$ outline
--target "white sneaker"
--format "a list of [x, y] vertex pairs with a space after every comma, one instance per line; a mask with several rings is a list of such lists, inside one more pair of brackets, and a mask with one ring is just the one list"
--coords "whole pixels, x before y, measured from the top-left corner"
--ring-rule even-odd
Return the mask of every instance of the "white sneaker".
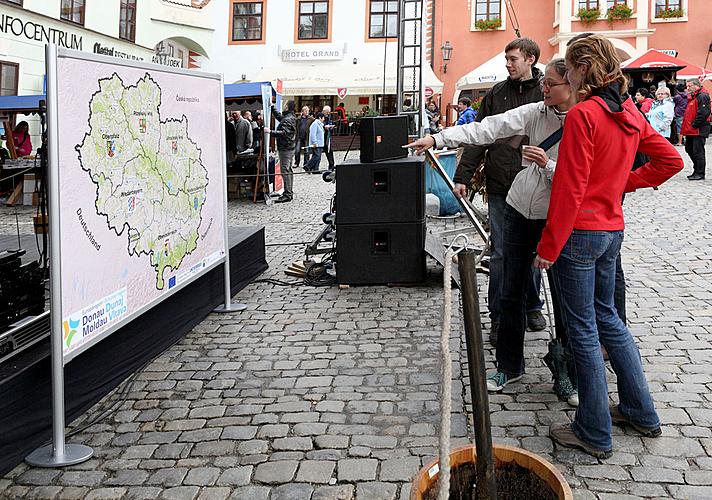
[[572, 394], [567, 398], [567, 400], [568, 404], [574, 407], [578, 407], [579, 405], [579, 400], [578, 393], [576, 392]]

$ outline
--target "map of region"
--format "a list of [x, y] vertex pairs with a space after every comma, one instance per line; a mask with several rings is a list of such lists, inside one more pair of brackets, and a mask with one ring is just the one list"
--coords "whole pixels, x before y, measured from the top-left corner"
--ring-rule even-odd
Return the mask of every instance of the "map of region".
[[99, 89], [90, 99], [89, 130], [76, 148], [82, 169], [88, 173], [96, 188], [95, 208], [98, 214], [105, 219], [110, 229], [120, 236], [126, 233], [128, 255], [135, 257], [147, 256], [156, 273], [155, 287], [162, 291], [165, 285], [164, 274], [166, 270], [178, 270], [185, 257], [197, 248], [208, 184], [208, 172], [201, 161], [201, 151], [188, 135], [188, 119], [184, 114], [180, 119], [160, 117], [162, 90], [147, 72], [135, 85], [127, 86], [115, 72], [112, 77], [99, 80]]

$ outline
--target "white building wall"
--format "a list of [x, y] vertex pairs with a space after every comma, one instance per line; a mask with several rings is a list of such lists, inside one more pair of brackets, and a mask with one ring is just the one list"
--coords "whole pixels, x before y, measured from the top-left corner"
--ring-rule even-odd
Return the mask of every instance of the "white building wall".
[[[22, 7], [0, 2], [0, 60], [19, 64], [18, 95], [42, 94], [45, 71], [44, 50], [49, 36], [54, 43], [64, 40], [63, 46], [91, 53], [101, 53], [148, 62], [154, 61], [156, 43], [169, 38], [184, 49], [184, 66], [187, 66], [188, 50], [193, 50], [209, 57], [209, 51], [213, 41], [213, 7], [209, 4], [202, 9], [197, 9], [165, 3], [161, 0], [137, 0], [136, 43], [119, 39], [120, 0], [86, 0], [84, 26], [59, 19], [61, 0], [24, 0]], [[38, 144], [39, 124], [36, 117], [29, 117], [30, 131], [33, 136], [33, 144]]]
[[[333, 0], [330, 27], [331, 43], [295, 43], [295, 20], [296, 0], [267, 0], [266, 5], [266, 26], [265, 38], [261, 44], [229, 44], [230, 36], [229, 32], [232, 2], [228, 0], [213, 0], [214, 36], [210, 62], [204, 66], [207, 70], [224, 73], [226, 83], [240, 82], [243, 73], [249, 81], [263, 68], [270, 68], [279, 65], [299, 64], [299, 62], [282, 62], [281, 50], [287, 48], [298, 48], [302, 50], [335, 48], [344, 49], [342, 62], [352, 64], [354, 58], [361, 62], [380, 63], [384, 58], [384, 40], [367, 42], [367, 0]], [[387, 42], [387, 67], [395, 73], [396, 67], [396, 42]]]

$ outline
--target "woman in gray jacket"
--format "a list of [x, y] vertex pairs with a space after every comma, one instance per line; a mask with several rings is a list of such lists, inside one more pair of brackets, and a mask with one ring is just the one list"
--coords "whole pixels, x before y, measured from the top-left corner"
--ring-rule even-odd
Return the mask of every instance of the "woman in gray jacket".
[[[554, 59], [548, 64], [541, 84], [545, 101], [521, 106], [502, 114], [486, 117], [483, 121], [450, 128], [432, 136], [427, 136], [408, 145], [420, 153], [431, 147], [456, 147], [462, 144], [485, 145], [517, 136], [525, 136], [530, 145], [522, 147], [522, 160], [523, 170], [518, 173], [507, 195], [503, 231], [504, 235], [503, 256], [504, 273], [501, 320], [496, 350], [497, 371], [488, 376], [487, 384], [490, 391], [499, 392], [507, 385], [520, 379], [524, 373], [524, 337], [526, 325], [526, 293], [532, 272], [532, 260], [546, 220], [561, 131], [567, 111], [576, 104], [576, 98], [564, 76], [566, 69], [563, 59]], [[579, 399], [569, 377], [564, 373], [554, 379], [554, 390], [560, 398], [575, 406]], [[565, 345], [567, 340], [563, 323], [560, 319], [555, 289], [551, 285], [553, 280], [549, 279], [554, 305], [557, 338]], [[462, 197], [466, 186], [456, 185], [455, 194]]]

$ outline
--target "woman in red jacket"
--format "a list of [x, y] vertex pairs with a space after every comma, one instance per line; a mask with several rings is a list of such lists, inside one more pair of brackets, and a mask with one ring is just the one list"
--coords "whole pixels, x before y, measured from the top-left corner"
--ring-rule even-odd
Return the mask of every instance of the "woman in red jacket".
[[29, 132], [29, 127], [27, 121], [22, 121], [17, 124], [12, 133], [14, 143], [17, 155], [19, 157], [30, 155], [33, 149], [31, 139]]
[[[615, 263], [623, 238], [624, 223], [621, 201], [623, 193], [646, 187], [658, 186], [683, 168], [683, 161], [673, 146], [650, 126], [629, 97], [623, 97], [627, 85], [614, 47], [606, 38], [595, 35], [575, 41], [566, 53], [567, 78], [581, 101], [569, 111], [560, 148], [547, 219], [534, 263], [536, 268], [547, 269], [555, 262], [555, 277], [560, 295], [562, 310], [577, 368], [579, 404], [572, 424], [550, 426], [550, 437], [561, 446], [580, 448], [599, 458], [607, 458], [612, 454], [611, 422], [629, 425], [644, 435], [654, 437], [661, 435], [660, 424], [643, 371], [638, 349], [630, 333], [619, 317], [614, 306]], [[620, 404], [609, 408], [605, 366], [599, 342], [607, 349], [617, 380]], [[635, 171], [630, 170], [637, 150], [651, 158], [650, 162]]]

